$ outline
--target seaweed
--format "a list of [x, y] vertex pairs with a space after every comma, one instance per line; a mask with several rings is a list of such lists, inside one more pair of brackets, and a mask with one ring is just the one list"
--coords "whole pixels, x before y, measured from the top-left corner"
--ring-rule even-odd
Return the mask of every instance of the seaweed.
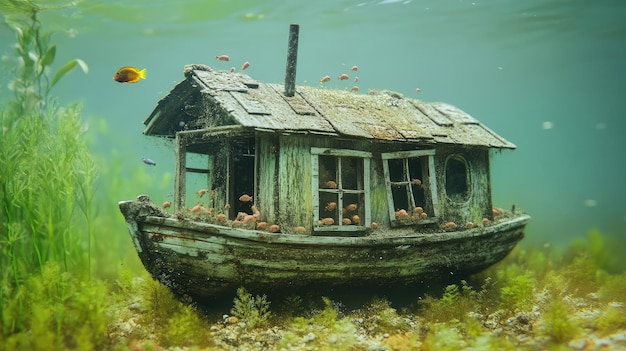
[[[30, 274], [37, 273], [42, 277], [48, 262], [58, 262], [65, 272], [72, 270], [77, 274], [90, 275], [93, 227], [91, 227], [93, 191], [92, 187], [97, 175], [93, 160], [84, 140], [84, 131], [80, 123], [81, 108], [77, 105], [59, 106], [49, 94], [52, 87], [72, 69], [66, 65], [79, 64], [86, 70], [86, 65], [80, 60], [73, 60], [64, 66], [51, 78], [50, 68], [56, 57], [56, 47], [50, 44], [51, 33], [44, 31], [38, 17], [39, 11], [49, 8], [27, 1], [6, 3], [5, 21], [16, 33], [15, 57], [7, 62], [13, 74], [13, 79], [8, 85], [13, 94], [13, 99], [4, 104], [0, 114], [0, 177], [3, 181], [0, 187], [0, 254], [0, 266], [11, 268], [1, 270], [2, 295], [17, 299], [18, 310], [26, 308], [21, 291]], [[24, 328], [21, 317], [11, 321], [2, 319], [3, 329], [18, 332]], [[81, 211], [82, 217], [75, 215], [77, 209]], [[3, 310], [7, 305], [3, 302], [0, 306]]]
[[254, 328], [266, 325], [271, 315], [269, 308], [270, 303], [267, 299], [267, 295], [257, 295], [256, 297], [249, 293], [244, 287], [237, 288], [237, 296], [235, 297], [233, 306], [231, 310], [231, 314], [243, 320], [245, 324], [248, 328]]
[[87, 282], [76, 279], [62, 270], [59, 264], [55, 262], [47, 262], [41, 275], [34, 275], [25, 280], [20, 292], [22, 304], [17, 308], [13, 308], [18, 301], [17, 294], [10, 296], [6, 302], [8, 306], [3, 310], [3, 314], [9, 312], [2, 318], [14, 318], [15, 324], [21, 326], [8, 333], [4, 332], [6, 349], [36, 350], [49, 349], [64, 349], [73, 348], [83, 350], [101, 350], [108, 344], [107, 333], [107, 326], [111, 323], [106, 311], [104, 299], [107, 293], [106, 287], [100, 282]]
[[572, 339], [580, 333], [580, 329], [575, 320], [571, 316], [571, 312], [567, 305], [560, 299], [553, 299], [546, 314], [542, 330], [543, 333], [551, 338], [555, 343], [563, 343]]

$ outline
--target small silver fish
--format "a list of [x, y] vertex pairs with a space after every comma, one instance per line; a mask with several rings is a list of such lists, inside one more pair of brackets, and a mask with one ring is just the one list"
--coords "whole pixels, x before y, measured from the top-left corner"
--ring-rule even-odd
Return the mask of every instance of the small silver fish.
[[152, 160], [148, 158], [145, 157], [141, 159], [145, 164], [153, 166], [156, 166], [156, 162], [155, 162]]

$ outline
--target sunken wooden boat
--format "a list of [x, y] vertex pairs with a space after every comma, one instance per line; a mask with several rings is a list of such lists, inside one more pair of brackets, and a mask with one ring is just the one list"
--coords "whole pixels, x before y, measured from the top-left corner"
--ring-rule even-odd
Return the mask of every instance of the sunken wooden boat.
[[516, 147], [462, 110], [448, 104], [423, 102], [384, 90], [363, 95], [347, 89], [295, 86], [295, 48], [290, 45], [285, 85], [258, 82], [242, 72], [219, 71], [203, 65], [188, 65], [184, 71], [185, 79], [164, 97], [146, 120], [144, 134], [172, 139], [176, 157], [173, 203], [171, 209], [146, 195], [119, 203], [141, 261], [152, 276], [178, 294], [204, 299], [233, 293], [238, 287], [261, 291], [324, 287], [407, 284], [440, 277], [477, 272], [503, 259], [523, 237], [523, 230], [530, 217], [514, 208], [510, 211], [493, 208], [489, 164], [492, 152]]

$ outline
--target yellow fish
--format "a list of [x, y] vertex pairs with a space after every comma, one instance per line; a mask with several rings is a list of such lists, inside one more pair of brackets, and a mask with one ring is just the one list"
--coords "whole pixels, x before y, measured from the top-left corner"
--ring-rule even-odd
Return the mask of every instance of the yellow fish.
[[136, 67], [126, 66], [119, 69], [116, 73], [112, 80], [122, 83], [133, 83], [137, 82], [141, 79], [146, 79], [146, 69], [138, 70]]

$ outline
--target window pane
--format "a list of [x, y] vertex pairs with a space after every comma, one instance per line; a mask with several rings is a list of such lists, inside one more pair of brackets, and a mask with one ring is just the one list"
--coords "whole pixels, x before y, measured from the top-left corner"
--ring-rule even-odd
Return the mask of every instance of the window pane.
[[325, 192], [320, 192], [320, 199], [319, 203], [320, 213], [319, 217], [322, 222], [322, 225], [337, 225], [338, 223], [340, 209], [338, 203], [338, 194]]
[[412, 192], [413, 192], [414, 202], [416, 206], [423, 207], [425, 206], [425, 176], [424, 178], [422, 163], [427, 160], [424, 158], [419, 158], [409, 158], [408, 161]]
[[362, 182], [362, 174], [363, 160], [359, 158], [351, 157], [341, 157], [341, 167], [342, 189], [358, 190], [362, 190], [363, 187]]
[[337, 158], [332, 156], [323, 156], [319, 155], [319, 189], [336, 189], [338, 184], [337, 175]]
[[365, 219], [364, 216], [364, 194], [345, 194], [343, 199], [342, 218], [342, 225], [362, 225]]
[[408, 184], [403, 184], [401, 185], [392, 185], [391, 187], [393, 199], [394, 206], [394, 210], [399, 210], [403, 209], [408, 211], [411, 210], [409, 202], [408, 191]]
[[406, 176], [406, 172], [404, 168], [404, 159], [389, 159], [388, 162], [390, 178], [390, 182], [396, 182], [407, 181]]

